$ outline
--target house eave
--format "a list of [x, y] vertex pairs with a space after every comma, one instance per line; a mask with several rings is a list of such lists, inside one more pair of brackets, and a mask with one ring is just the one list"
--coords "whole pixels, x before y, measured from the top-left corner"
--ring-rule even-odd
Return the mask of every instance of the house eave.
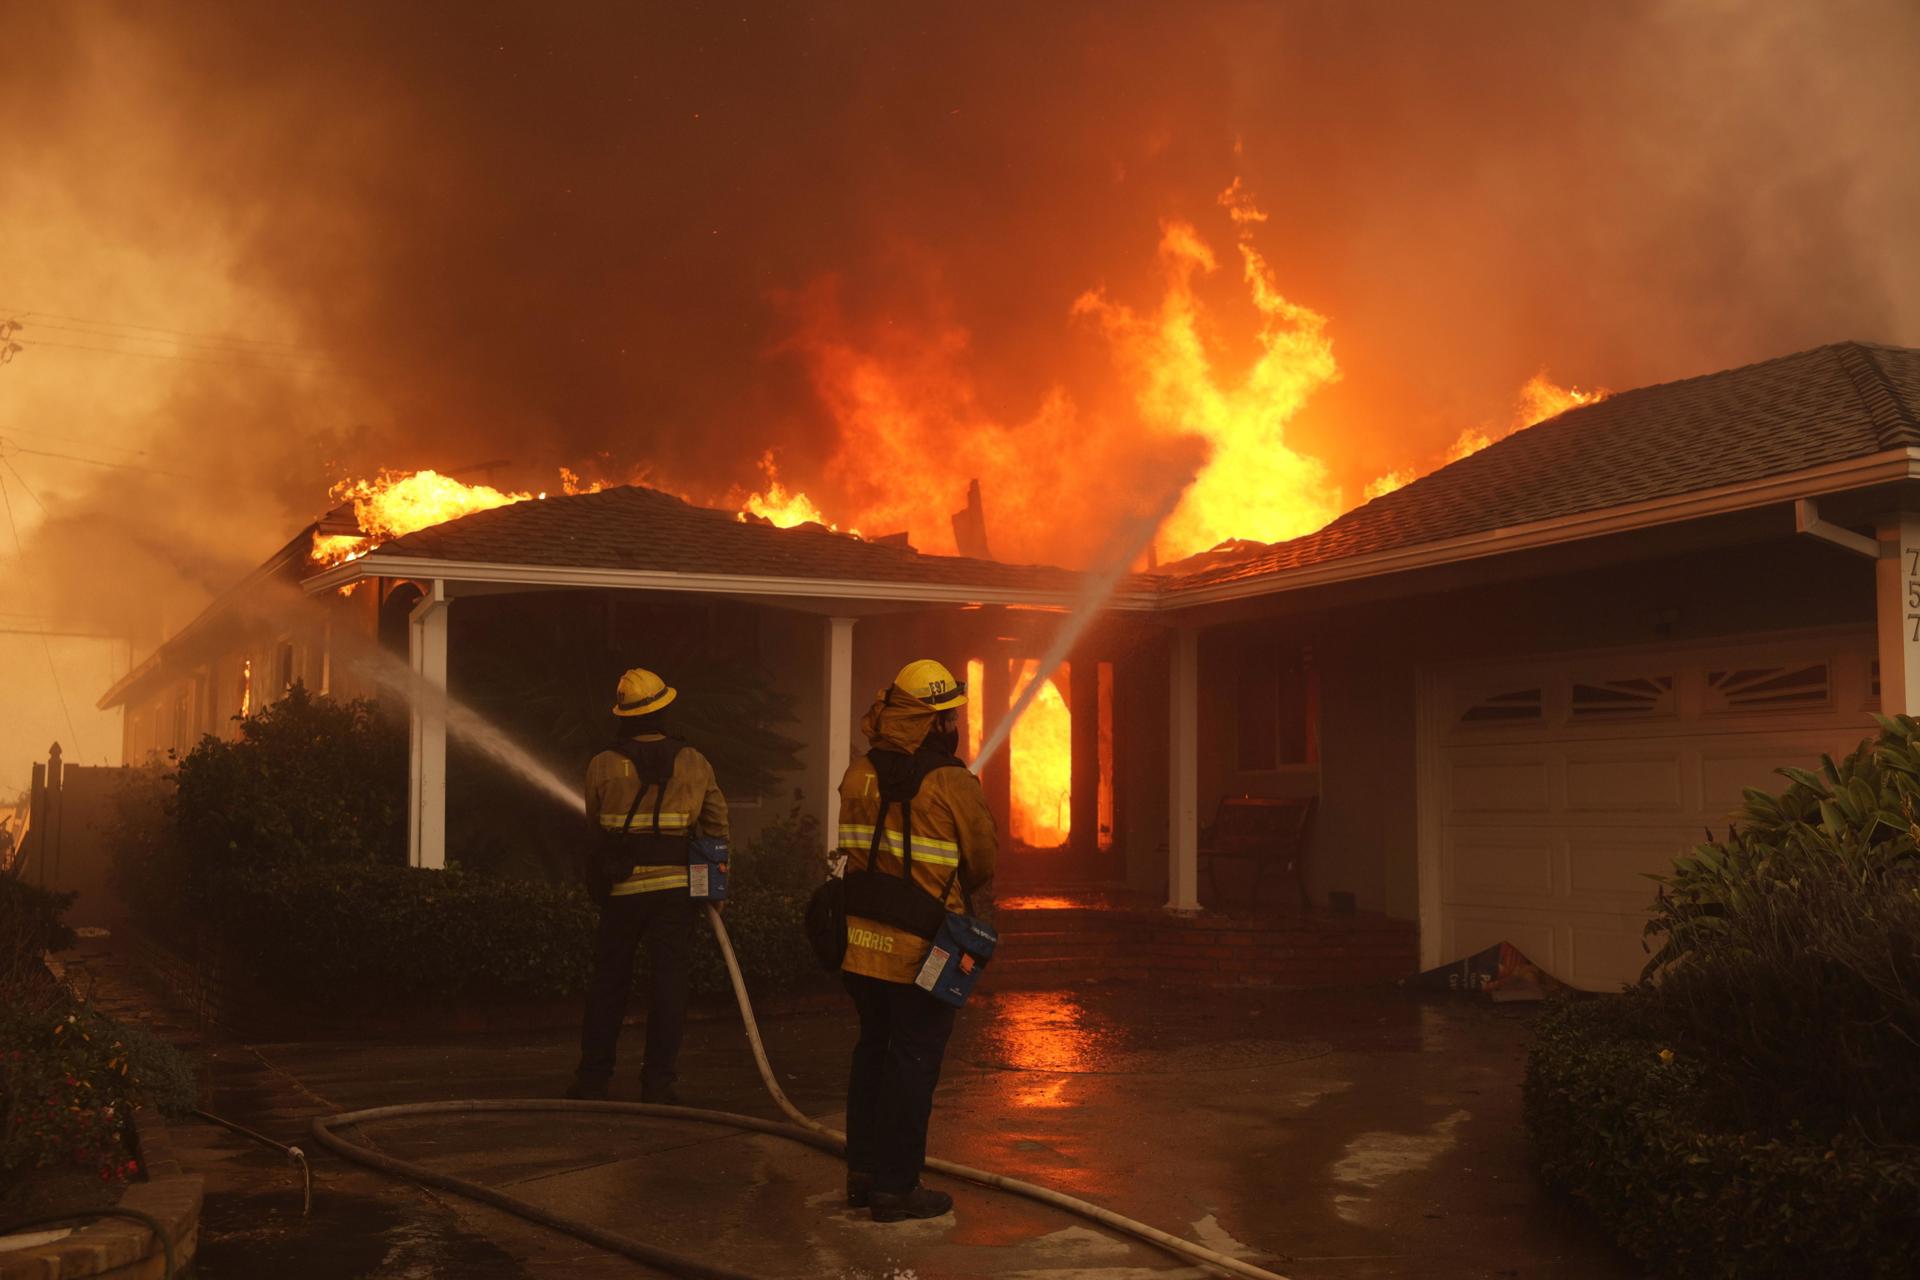
[[[960, 603], [1070, 607], [1079, 596], [1075, 584], [1058, 590], [965, 584], [700, 573], [458, 561], [382, 555], [377, 551], [307, 578], [302, 585], [309, 594], [317, 594], [369, 578], [391, 578], [543, 588], [639, 590], [751, 597], [915, 603]], [[1106, 607], [1130, 611], [1151, 611], [1158, 601], [1155, 593], [1134, 591], [1116, 594]]]
[[1161, 610], [1173, 611], [1438, 566], [1684, 522], [1877, 485], [1920, 479], [1920, 448], [1907, 447], [1752, 481], [1521, 525], [1502, 527], [1456, 538], [1275, 571], [1242, 580], [1189, 588], [1171, 585], [1158, 597]]

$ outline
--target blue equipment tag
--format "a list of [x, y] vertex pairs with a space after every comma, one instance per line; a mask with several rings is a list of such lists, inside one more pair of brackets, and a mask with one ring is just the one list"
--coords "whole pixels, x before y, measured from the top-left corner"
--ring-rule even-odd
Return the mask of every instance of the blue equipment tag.
[[724, 838], [692, 834], [687, 837], [689, 896], [694, 899], [708, 901], [724, 901], [727, 896], [727, 870], [730, 848], [728, 841]]
[[989, 925], [969, 916], [949, 912], [945, 917], [914, 983], [936, 998], [956, 1007], [964, 1005], [980, 973], [990, 960], [997, 944], [997, 934]]

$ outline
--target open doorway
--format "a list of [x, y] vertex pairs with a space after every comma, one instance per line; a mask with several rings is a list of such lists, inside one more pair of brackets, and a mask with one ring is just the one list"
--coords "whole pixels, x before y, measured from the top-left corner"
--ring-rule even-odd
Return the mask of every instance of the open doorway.
[[[1113, 663], [1086, 659], [1078, 665], [1064, 664], [1046, 680], [1013, 731], [1005, 751], [1005, 782], [988, 776], [988, 786], [1005, 785], [1009, 848], [1020, 864], [1008, 869], [1021, 876], [1096, 878], [1114, 843], [1113, 744]], [[1032, 658], [1007, 659], [1004, 671], [987, 672], [984, 660], [968, 662], [968, 686], [985, 694], [969, 702], [966, 729], [969, 758], [976, 758], [993, 714], [1005, 714], [1039, 675], [1039, 660]]]

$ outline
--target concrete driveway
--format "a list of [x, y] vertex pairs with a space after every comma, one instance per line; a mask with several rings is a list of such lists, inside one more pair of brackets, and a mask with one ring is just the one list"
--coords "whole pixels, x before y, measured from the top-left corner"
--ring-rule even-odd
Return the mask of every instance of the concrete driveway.
[[[1626, 1277], [1636, 1272], [1540, 1194], [1527, 1172], [1518, 1089], [1532, 1011], [1374, 989], [1305, 993], [1187, 993], [1086, 987], [992, 995], [964, 1009], [937, 1099], [931, 1145], [936, 1154], [1048, 1184], [1293, 1277]], [[827, 1156], [785, 1140], [675, 1122], [493, 1116], [395, 1121], [369, 1126], [358, 1136], [391, 1154], [444, 1169], [660, 1245], [767, 1277], [1018, 1277], [1022, 1280], [1152, 1280], [1203, 1273], [1164, 1254], [1052, 1209], [969, 1185], [941, 1183], [957, 1198], [954, 1214], [931, 1222], [879, 1226], [840, 1207], [843, 1169]], [[647, 1269], [457, 1197], [427, 1191], [317, 1155], [315, 1216], [301, 1219], [295, 1181], [281, 1158], [202, 1123], [175, 1126], [183, 1161], [210, 1174], [201, 1277], [242, 1278], [633, 1276]], [[572, 1067], [571, 1036], [557, 1033], [379, 1044], [206, 1042], [215, 1110], [286, 1141], [303, 1142], [312, 1115], [391, 1103], [470, 1097], [554, 1096]], [[797, 1105], [837, 1128], [851, 1017], [833, 1003], [763, 1020], [770, 1055]], [[681, 1082], [687, 1104], [778, 1117], [757, 1080], [736, 1019], [715, 1016], [690, 1025]], [[626, 1073], [637, 1067], [639, 1028], [628, 1028]], [[628, 1073], [616, 1094], [638, 1098]]]

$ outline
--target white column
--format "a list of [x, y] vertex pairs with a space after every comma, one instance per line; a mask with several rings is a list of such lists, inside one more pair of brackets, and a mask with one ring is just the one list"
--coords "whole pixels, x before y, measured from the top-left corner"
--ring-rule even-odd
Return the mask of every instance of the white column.
[[854, 618], [834, 617], [829, 619], [826, 641], [826, 750], [822, 768], [822, 815], [828, 849], [836, 848], [838, 843], [838, 788], [851, 759], [853, 706], [852, 671]]
[[442, 870], [446, 864], [446, 693], [448, 673], [448, 602], [443, 581], [436, 579], [409, 615], [410, 663], [414, 674], [411, 721], [409, 819], [411, 865]]
[[1198, 670], [1199, 630], [1185, 626], [1174, 631], [1170, 648], [1170, 719], [1169, 890], [1168, 911], [1197, 911], [1198, 784], [1197, 769], [1198, 731]]
[[1876, 521], [1880, 550], [1876, 574], [1880, 706], [1883, 714], [1920, 715], [1920, 513], [1898, 513], [1886, 515]]

